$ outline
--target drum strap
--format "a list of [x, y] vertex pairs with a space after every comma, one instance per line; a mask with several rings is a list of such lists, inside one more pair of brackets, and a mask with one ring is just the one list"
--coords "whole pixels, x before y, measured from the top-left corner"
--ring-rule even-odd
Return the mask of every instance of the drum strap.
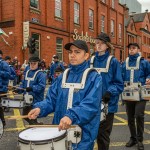
[[62, 83], [62, 88], [68, 88], [69, 89], [68, 100], [67, 109], [72, 108], [73, 96], [74, 90], [76, 89], [81, 90], [79, 89], [84, 89], [86, 80], [88, 73], [96, 69], [92, 68], [87, 68], [84, 72], [82, 76], [82, 78], [81, 83], [66, 83], [67, 79], [68, 73], [70, 69], [69, 68], [65, 70], [63, 74]]
[[129, 57], [126, 58], [126, 70], [130, 70], [130, 83], [133, 83], [134, 79], [134, 70], [139, 70], [140, 62], [141, 56], [140, 56], [137, 58], [136, 65], [135, 67], [129, 67]]
[[99, 74], [101, 72], [107, 73], [109, 69], [111, 60], [114, 56], [112, 55], [110, 55], [107, 60], [106, 67], [107, 68], [96, 68], [93, 66], [94, 62], [95, 56], [92, 56], [91, 59], [90, 64], [90, 68], [95, 68]]
[[42, 71], [41, 70], [37, 70], [32, 78], [28, 77], [28, 74], [30, 70], [28, 70], [25, 77], [25, 80], [27, 80], [27, 87], [29, 87], [30, 83], [30, 81], [34, 81], [35, 78], [38, 73]]

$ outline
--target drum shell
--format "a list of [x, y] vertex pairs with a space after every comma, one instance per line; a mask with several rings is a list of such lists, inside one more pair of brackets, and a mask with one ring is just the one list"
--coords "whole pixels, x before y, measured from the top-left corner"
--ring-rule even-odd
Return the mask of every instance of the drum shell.
[[145, 100], [150, 100], [150, 87], [144, 86], [142, 86], [141, 89], [141, 98]]
[[[19, 137], [18, 138], [18, 145], [20, 150], [30, 150], [32, 148], [34, 150], [47, 150], [51, 149], [52, 146], [54, 146], [54, 149], [57, 150], [66, 150], [65, 141], [66, 143], [66, 138], [67, 134], [66, 133], [61, 136], [56, 138], [55, 138], [47, 140], [35, 141], [31, 141], [25, 140]], [[27, 130], [27, 129], [24, 130], [19, 133], [19, 134], [24, 131]], [[38, 137], [38, 133], [37, 131], [37, 135]]]
[[3, 107], [16, 108], [23, 108], [24, 107], [24, 103], [23, 99], [10, 99], [6, 97], [2, 97], [4, 98], [1, 98], [1, 104]]
[[138, 89], [134, 89], [130, 90], [124, 90], [122, 93], [122, 100], [131, 101], [140, 101], [140, 90]]
[[106, 121], [106, 116], [108, 112], [108, 105], [103, 103], [101, 105], [101, 113], [100, 122], [104, 121], [105, 119]]

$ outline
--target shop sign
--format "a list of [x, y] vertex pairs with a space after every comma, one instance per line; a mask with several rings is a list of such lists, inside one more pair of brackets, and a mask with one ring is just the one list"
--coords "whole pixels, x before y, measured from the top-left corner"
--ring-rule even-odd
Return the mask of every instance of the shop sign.
[[28, 22], [23, 22], [23, 47], [26, 48], [27, 46], [27, 44], [29, 36], [29, 22], [27, 21]]
[[93, 43], [95, 43], [95, 39], [90, 36], [88, 36], [88, 32], [86, 32], [84, 36], [83, 32], [82, 30], [81, 34], [82, 35], [78, 34], [78, 30], [76, 29], [74, 29], [74, 33], [73, 38], [75, 40], [82, 40], [88, 42], [92, 44]]

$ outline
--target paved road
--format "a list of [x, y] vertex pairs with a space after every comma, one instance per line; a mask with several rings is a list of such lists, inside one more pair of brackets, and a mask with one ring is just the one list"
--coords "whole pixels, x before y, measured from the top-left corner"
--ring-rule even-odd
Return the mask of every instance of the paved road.
[[[136, 150], [136, 146], [135, 146], [131, 148], [125, 148], [125, 144], [129, 139], [129, 131], [128, 129], [126, 115], [124, 106], [119, 105], [119, 110], [117, 114], [115, 116], [113, 130], [111, 135], [111, 139], [110, 150]], [[7, 125], [6, 125], [4, 134], [2, 138], [1, 140], [0, 138], [0, 150], [17, 150], [18, 136], [19, 132], [24, 129], [27, 124], [27, 123], [22, 120], [22, 119], [19, 119], [15, 120], [7, 120], [6, 121]], [[145, 123], [144, 140], [145, 150], [150, 150], [150, 109], [150, 103], [147, 103], [145, 114]], [[17, 109], [11, 109], [9, 112], [5, 113], [5, 115], [6, 119], [7, 119], [8, 116], [17, 116], [21, 114], [21, 110]], [[50, 123], [52, 119], [53, 115], [52, 115], [45, 118], [39, 119], [39, 121], [43, 121], [46, 124]], [[97, 149], [96, 146], [95, 144], [95, 150]]]

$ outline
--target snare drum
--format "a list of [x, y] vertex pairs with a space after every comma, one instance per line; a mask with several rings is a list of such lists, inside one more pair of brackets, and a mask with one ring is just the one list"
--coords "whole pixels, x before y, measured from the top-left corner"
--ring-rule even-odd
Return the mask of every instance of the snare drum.
[[11, 99], [6, 97], [2, 97], [4, 98], [1, 98], [1, 103], [3, 107], [16, 108], [23, 108], [24, 107], [24, 103], [23, 99]]
[[127, 89], [126, 87], [122, 93], [122, 100], [131, 101], [140, 101], [140, 89], [139, 88], [127, 87]]
[[104, 121], [105, 119], [106, 121], [106, 116], [108, 112], [108, 104], [102, 103], [101, 106], [101, 115], [100, 122]]
[[72, 128], [68, 129], [67, 136], [67, 140], [70, 141], [72, 142], [70, 143], [78, 144], [81, 140], [82, 133], [82, 129], [78, 126], [74, 127], [76, 128]]
[[144, 85], [146, 86], [142, 86], [141, 89], [141, 98], [145, 100], [150, 100], [150, 85]]
[[66, 137], [67, 135], [66, 130], [58, 131], [58, 127], [52, 127], [54, 128], [46, 127], [38, 127], [34, 128], [29, 128], [24, 130], [19, 133], [18, 142], [19, 142], [19, 146], [20, 150], [52, 150], [50, 149], [59, 150], [66, 150], [65, 141], [66, 143]]
[[0, 140], [2, 138], [3, 134], [3, 124], [0, 118]]

